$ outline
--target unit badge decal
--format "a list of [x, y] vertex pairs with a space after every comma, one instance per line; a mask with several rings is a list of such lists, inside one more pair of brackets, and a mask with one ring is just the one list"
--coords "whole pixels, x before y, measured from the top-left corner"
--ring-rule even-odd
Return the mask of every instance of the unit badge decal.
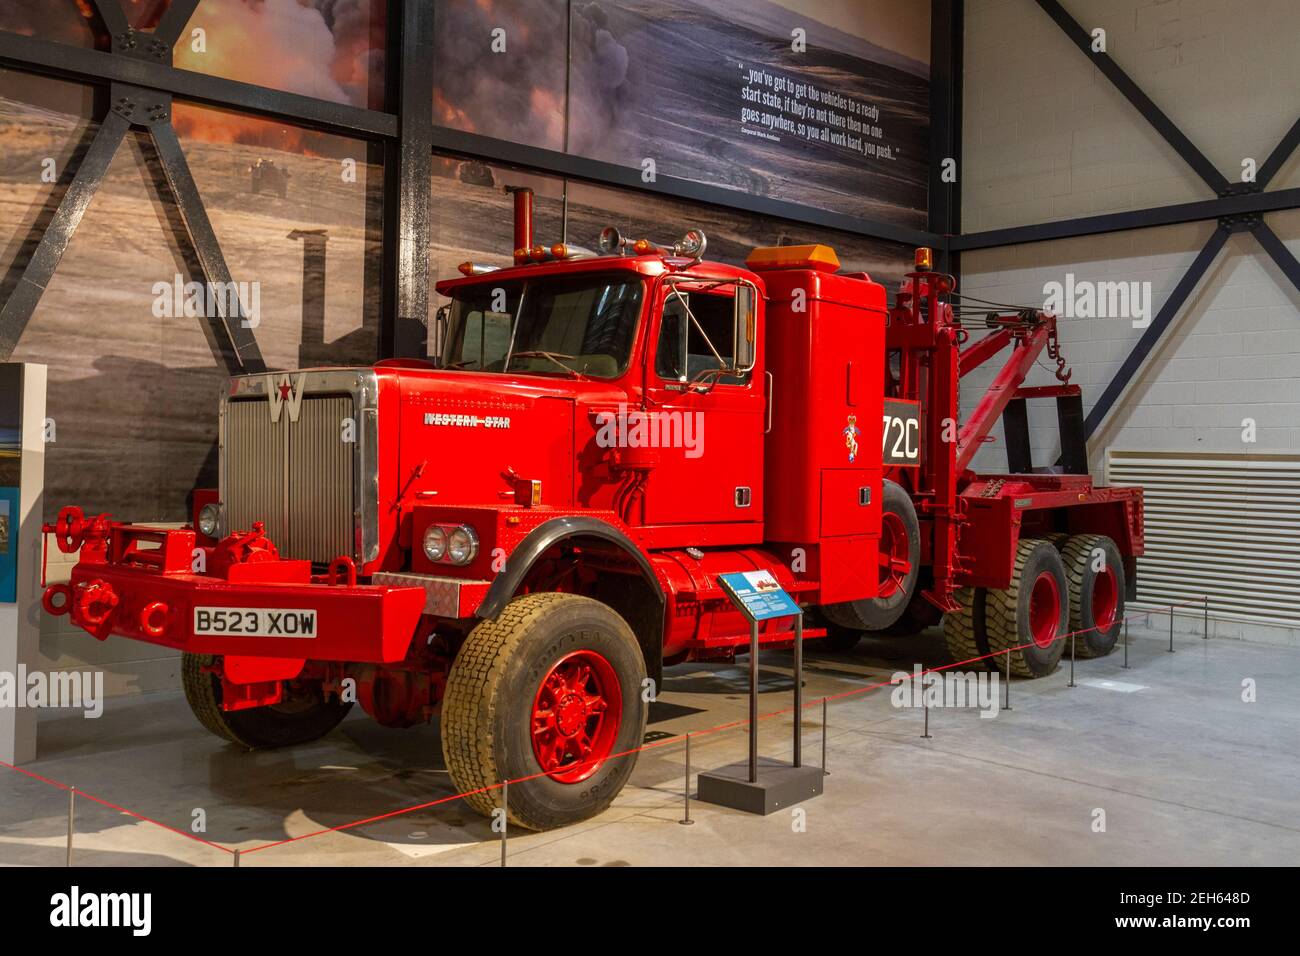
[[845, 444], [848, 451], [848, 461], [851, 463], [855, 461], [859, 450], [858, 436], [860, 435], [860, 430], [857, 425], [855, 415], [847, 415], [847, 426], [842, 430], [845, 437]]

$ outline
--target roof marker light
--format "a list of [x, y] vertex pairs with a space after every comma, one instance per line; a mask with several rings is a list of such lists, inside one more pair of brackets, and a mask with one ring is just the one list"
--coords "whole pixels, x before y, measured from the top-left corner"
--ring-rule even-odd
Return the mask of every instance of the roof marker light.
[[808, 269], [829, 272], [836, 272], [840, 265], [837, 255], [831, 247], [821, 244], [768, 247], [756, 247], [750, 254], [746, 261], [746, 267], [756, 272], [783, 269]]

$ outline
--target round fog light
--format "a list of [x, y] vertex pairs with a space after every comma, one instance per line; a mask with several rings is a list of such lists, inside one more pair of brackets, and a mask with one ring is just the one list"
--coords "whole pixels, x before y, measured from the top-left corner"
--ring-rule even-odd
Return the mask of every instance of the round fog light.
[[447, 554], [452, 563], [459, 565], [466, 565], [472, 562], [478, 551], [478, 537], [472, 528], [467, 525], [460, 525], [451, 532], [447, 548]]
[[219, 529], [220, 509], [218, 503], [208, 503], [201, 508], [198, 517], [198, 529], [204, 536], [215, 538]]
[[431, 561], [442, 561], [447, 551], [448, 537], [446, 532], [441, 526], [431, 525], [425, 532], [423, 540], [423, 548], [426, 555]]

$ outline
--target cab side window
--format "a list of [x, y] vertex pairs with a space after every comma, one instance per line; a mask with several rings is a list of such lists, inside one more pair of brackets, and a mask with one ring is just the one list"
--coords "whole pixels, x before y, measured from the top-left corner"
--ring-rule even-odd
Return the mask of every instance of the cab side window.
[[[734, 305], [731, 296], [684, 291], [679, 294], [670, 294], [665, 301], [656, 352], [655, 371], [661, 379], [683, 383], [694, 381], [703, 371], [721, 368], [734, 355]], [[746, 384], [751, 376], [747, 374], [720, 376], [715, 379], [718, 384]], [[685, 354], [683, 354], [683, 332], [685, 332]]]

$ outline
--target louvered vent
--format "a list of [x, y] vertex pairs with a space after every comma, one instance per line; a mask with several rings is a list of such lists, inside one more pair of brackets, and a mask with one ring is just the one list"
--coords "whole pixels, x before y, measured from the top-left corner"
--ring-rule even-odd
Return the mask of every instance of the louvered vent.
[[1116, 486], [1137, 485], [1145, 487], [1146, 555], [1139, 559], [1138, 601], [1157, 605], [1194, 600], [1208, 593], [1214, 615], [1274, 625], [1300, 626], [1300, 455], [1224, 455], [1111, 451], [1107, 460], [1107, 482]]

